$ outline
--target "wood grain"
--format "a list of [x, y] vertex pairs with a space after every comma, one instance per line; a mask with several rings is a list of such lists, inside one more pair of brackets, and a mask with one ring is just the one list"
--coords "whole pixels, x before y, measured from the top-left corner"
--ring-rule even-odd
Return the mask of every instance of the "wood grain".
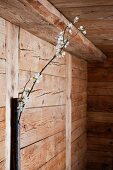
[[7, 34], [6, 41], [6, 54], [7, 58], [6, 71], [6, 85], [7, 83], [6, 90], [6, 138], [5, 147], [6, 145], [5, 153], [6, 163], [5, 168], [8, 170], [10, 169], [10, 129], [11, 121], [10, 123], [11, 105], [11, 97], [18, 97], [18, 34], [19, 28], [6, 21], [6, 36]]
[[41, 140], [41, 141], [36, 143], [21, 150], [21, 165], [22, 169], [30, 170], [34, 169], [32, 170], [38, 169], [42, 166], [47, 162], [52, 159], [56, 155], [65, 149], [65, 142], [63, 134], [65, 133], [61, 132], [55, 135], [45, 139], [46, 140]]
[[[61, 30], [65, 28], [68, 21], [58, 10], [47, 1], [43, 0], [44, 1], [37, 0], [39, 1], [23, 0], [24, 1], [16, 0], [11, 0], [10, 2], [4, 1], [0, 1], [0, 15], [7, 20], [12, 22], [12, 23], [21, 27], [32, 33], [37, 36], [55, 45], [56, 43], [55, 38], [59, 32], [59, 30]], [[86, 38], [73, 26], [73, 37], [78, 32], [77, 36], [71, 40], [70, 45], [66, 50], [70, 53], [76, 56], [89, 60], [97, 60], [101, 61], [107, 57], [98, 49]], [[76, 43], [76, 46], [72, 45]], [[31, 26], [32, 23], [32, 28]]]

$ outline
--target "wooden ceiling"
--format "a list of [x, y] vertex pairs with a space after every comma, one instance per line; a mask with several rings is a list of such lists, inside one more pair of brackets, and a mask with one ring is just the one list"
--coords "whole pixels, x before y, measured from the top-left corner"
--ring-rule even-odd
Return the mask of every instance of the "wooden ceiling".
[[75, 16], [79, 16], [80, 18], [79, 23], [76, 24], [77, 27], [81, 25], [85, 26], [87, 33], [86, 37], [91, 41], [107, 55], [107, 56], [112, 55], [113, 51], [113, 0], [49, 0], [65, 17], [71, 21], [73, 21], [73, 19]]

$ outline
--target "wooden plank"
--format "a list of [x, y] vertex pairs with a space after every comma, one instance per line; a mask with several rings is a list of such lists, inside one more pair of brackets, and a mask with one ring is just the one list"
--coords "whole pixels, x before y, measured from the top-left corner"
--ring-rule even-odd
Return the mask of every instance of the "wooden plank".
[[[40, 72], [44, 66], [48, 63], [51, 58], [53, 57], [54, 53], [48, 56], [51, 56], [48, 59], [42, 56], [38, 56], [38, 57], [36, 56], [40, 54], [39, 53], [37, 50], [37, 52], [33, 52], [25, 50], [21, 50], [20, 52], [19, 67], [20, 70], [28, 71], [32, 70], [30, 71], [36, 72]], [[65, 64], [63, 64], [60, 60], [56, 60], [54, 61], [49, 65], [48, 66], [44, 72], [43, 73], [51, 75], [64, 77], [66, 76], [65, 73], [65, 66], [66, 68]], [[45, 50], [43, 50], [43, 53], [45, 53]], [[42, 52], [42, 49], [41, 50]]]
[[4, 121], [5, 119], [5, 111], [6, 111], [5, 107], [1, 107], [0, 110], [0, 122]]
[[56, 106], [54, 107], [48, 107], [40, 108], [26, 109], [23, 113], [21, 119], [21, 147], [26, 147], [24, 146], [30, 145], [35, 142], [41, 140], [57, 133], [65, 130], [65, 106]]
[[[16, 0], [11, 0], [10, 2], [4, 1], [0, 1], [0, 15], [7, 20], [8, 20], [17, 25], [27, 30], [37, 36], [53, 44], [56, 44], [55, 38], [59, 31], [60, 30], [64, 29], [65, 28], [68, 21], [61, 13], [52, 6], [49, 2], [44, 0], [42, 1], [39, 0], [35, 2], [36, 1], [22, 0], [24, 1]], [[66, 50], [72, 54], [85, 59], [90, 60], [97, 60], [101, 61], [107, 57], [98, 49], [87, 39], [79, 32], [77, 36], [71, 40], [70, 45]], [[73, 26], [73, 36], [77, 33], [77, 29]], [[33, 26], [31, 28], [31, 22]], [[76, 46], [72, 45], [76, 43]], [[17, 8], [18, 5], [18, 10]]]
[[4, 74], [0, 74], [0, 92], [2, 100], [0, 100], [0, 107], [4, 107], [6, 103], [6, 75]]
[[[3, 122], [0, 122], [0, 142], [4, 140], [5, 140], [5, 121], [1, 121]], [[4, 152], [5, 152], [5, 151], [4, 150]]]
[[113, 123], [113, 113], [105, 112], [88, 112], [88, 119], [89, 123], [90, 121], [104, 123], [109, 123], [109, 124]]
[[80, 158], [85, 156], [87, 147], [86, 140], [86, 134], [83, 135], [72, 143], [72, 162], [71, 160], [72, 165], [76, 163], [76, 162], [79, 163]]
[[54, 157], [59, 153], [65, 149], [65, 140], [62, 132], [60, 132], [55, 135], [40, 141], [36, 143], [34, 143], [34, 144], [22, 149], [21, 152], [21, 165], [22, 169], [29, 170], [27, 169], [32, 170], [36, 170], [38, 169]]
[[89, 120], [87, 124], [88, 132], [88, 136], [93, 136], [101, 138], [101, 137], [105, 138], [103, 137], [109, 138], [113, 138], [113, 123], [107, 123], [103, 122], [105, 123], [96, 122], [92, 122], [90, 121], [89, 123]]
[[1, 161], [3, 162], [0, 162], [0, 170], [4, 170], [5, 168], [5, 161]]
[[113, 139], [104, 137], [101, 138], [100, 136], [99, 138], [94, 136], [89, 136], [88, 139], [88, 150], [93, 151], [97, 151], [95, 150], [107, 152], [110, 151], [108, 152], [113, 152]]
[[94, 168], [95, 170], [95, 168], [100, 169], [104, 169], [102, 168], [106, 169], [104, 168], [108, 169], [106, 168], [111, 169], [112, 169], [112, 153], [108, 152], [104, 152], [98, 151], [100, 152], [94, 151], [89, 152], [87, 153], [88, 163], [88, 169], [92, 169], [91, 170]]
[[106, 0], [102, 0], [98, 1], [98, 0], [93, 1], [87, 0], [81, 1], [83, 0], [79, 0], [73, 1], [75, 0], [70, 0], [70, 2], [69, 2], [65, 0], [48, 0], [56, 6], [57, 7], [61, 7], [59, 8], [63, 7], [61, 8], [66, 7], [74, 7], [74, 6], [78, 7], [82, 7], [83, 5], [83, 7], [90, 6], [105, 5], [113, 5], [113, 1], [111, 0], [109, 0], [109, 2]]
[[92, 68], [88, 68], [88, 73], [89, 71], [88, 78], [89, 82], [93, 82], [91, 81], [96, 82], [107, 82], [105, 81], [109, 82], [112, 82], [113, 80], [113, 68], [95, 68], [97, 69]]
[[5, 166], [6, 170], [9, 170], [10, 168], [10, 119], [11, 109], [11, 105], [10, 100], [11, 102], [11, 97], [18, 97], [18, 34], [19, 30], [18, 27], [15, 26], [8, 22], [6, 22], [6, 35], [7, 33], [6, 42], [6, 52], [7, 60], [6, 69], [6, 73], [7, 79], [6, 77], [7, 82], [6, 98], [6, 143], [5, 141], [6, 147], [6, 154], [5, 156], [6, 160], [6, 164]]
[[[60, 7], [58, 8], [62, 14], [68, 18], [69, 20], [73, 21], [73, 18], [76, 16], [80, 16], [80, 22], [85, 21], [83, 22], [87, 23], [87, 21], [101, 21], [99, 22], [104, 21], [111, 21], [113, 18], [112, 13], [113, 15], [113, 9], [112, 11], [113, 6], [111, 5], [112, 6], [107, 5], [107, 2], [106, 5], [101, 5], [102, 4], [101, 2], [99, 7], [99, 5], [94, 6], [96, 5], [95, 4], [91, 6], [82, 7], [82, 6], [80, 7], [79, 5], [79, 9], [75, 4], [73, 7], [68, 7], [70, 6], [65, 7], [65, 6], [60, 8]], [[88, 29], [88, 33], [89, 35], [89, 31]], [[75, 0], [74, 3], [76, 3]], [[92, 3], [92, 1], [89, 2]], [[84, 3], [85, 5], [87, 4], [85, 3]], [[66, 2], [65, 3], [66, 5]]]
[[87, 81], [85, 80], [73, 78], [72, 83], [72, 88], [73, 94], [77, 95], [75, 94], [77, 93], [83, 93], [87, 91]]
[[65, 161], [65, 155], [66, 157], [65, 151], [64, 151], [60, 153], [48, 162], [43, 166], [40, 168], [38, 169], [41, 170], [48, 170], [52, 169], [53, 170], [58, 170], [56, 169], [61, 170], [62, 170], [66, 168]]
[[[66, 88], [65, 84], [66, 80], [64, 78], [60, 77], [51, 76], [47, 75], [44, 75], [42, 80], [41, 83], [36, 85], [33, 93], [31, 93], [28, 103], [26, 104], [26, 108], [36, 107], [51, 106], [64, 105], [65, 103]], [[22, 92], [22, 90], [25, 84], [29, 78], [30, 77], [28, 72], [22, 72], [22, 75], [20, 71], [19, 84], [20, 88], [20, 92]], [[31, 86], [31, 83], [28, 85]]]
[[112, 114], [113, 110], [113, 105], [112, 100], [113, 102], [113, 96], [109, 96], [105, 95], [107, 96], [88, 96], [88, 111], [92, 111], [96, 112], [94, 111], [101, 112], [111, 112]]
[[87, 116], [87, 104], [85, 104], [77, 106], [73, 105], [72, 110], [72, 121], [78, 120], [83, 118]]
[[1, 58], [4, 59], [6, 58], [5, 51], [5, 30], [6, 32], [5, 25], [5, 20], [4, 19], [0, 17], [0, 41], [1, 39], [0, 44], [0, 60]]
[[5, 141], [1, 141], [0, 144], [0, 162], [4, 161], [5, 159]]
[[73, 57], [72, 60], [72, 68], [74, 69], [78, 69], [84, 71], [88, 70], [87, 69], [87, 62], [86, 61], [82, 59], [79, 59], [76, 57], [77, 58]]
[[72, 85], [72, 55], [71, 57], [70, 55], [66, 57], [66, 76], [67, 74], [66, 81], [66, 170], [71, 170], [71, 124], [72, 120], [70, 119], [72, 119], [71, 114], [72, 110], [71, 112], [72, 105], [71, 101]]

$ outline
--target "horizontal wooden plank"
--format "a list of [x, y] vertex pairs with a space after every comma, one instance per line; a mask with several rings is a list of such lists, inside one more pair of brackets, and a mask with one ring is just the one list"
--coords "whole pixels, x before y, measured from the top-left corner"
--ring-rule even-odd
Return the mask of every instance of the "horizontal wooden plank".
[[[87, 93], [85, 92], [81, 93], [72, 93], [71, 97], [72, 95], [72, 104], [78, 103], [76, 104], [80, 105], [86, 103], [87, 99]], [[72, 105], [72, 107], [73, 107], [73, 106]]]
[[87, 71], [87, 62], [86, 61], [82, 59], [78, 59], [77, 57], [75, 58], [76, 57], [72, 57], [72, 67], [73, 69], [77, 69]]
[[0, 74], [2, 74], [6, 72], [6, 63], [5, 59], [1, 59], [0, 57]]
[[5, 102], [6, 98], [6, 75], [4, 74], [0, 74], [0, 95], [2, 100], [0, 100], [0, 107], [1, 107], [5, 106], [6, 100]]
[[78, 170], [82, 169], [86, 169], [87, 160], [85, 154], [81, 156], [77, 162], [73, 163], [72, 168], [71, 166], [71, 170], [76, 170], [74, 169]]
[[[35, 52], [24, 50], [20, 50], [19, 68], [22, 70], [37, 72], [40, 72], [42, 69], [49, 61], [53, 56], [54, 54], [53, 55], [49, 55], [49, 58], [44, 57], [45, 55], [44, 50], [43, 52], [43, 56], [40, 56], [40, 54]], [[65, 69], [66, 67], [65, 63], [59, 62], [61, 61], [56, 59], [55, 61], [54, 61], [50, 64], [48, 66], [44, 72], [46, 74], [48, 74], [58, 76], [65, 77], [66, 71]]]
[[[40, 0], [36, 2], [32, 0], [32, 1], [27, 0], [25, 1], [16, 0], [11, 0], [9, 3], [0, 1], [0, 14], [2, 17], [23, 28], [37, 36], [53, 44], [56, 44], [55, 36], [58, 35], [59, 31], [65, 28], [68, 21], [64, 16], [47, 1], [40, 1]], [[88, 60], [97, 60], [101, 61], [107, 57], [98, 49], [75, 28], [77, 27], [73, 27], [73, 37], [78, 32], [77, 36], [71, 40], [69, 47], [66, 50], [70, 53], [76, 56], [81, 57]], [[76, 43], [76, 46], [72, 45]], [[20, 16], [22, 17], [20, 19], [19, 15]], [[16, 8], [18, 5], [18, 9]], [[31, 26], [32, 23], [32, 28]]]
[[113, 95], [113, 82], [109, 82], [107, 81], [105, 82], [88, 82], [88, 95], [100, 95], [98, 96], [102, 95], [100, 96], [107, 95]]
[[72, 131], [72, 140], [71, 138], [72, 142], [74, 141], [85, 133], [86, 133], [86, 123], [84, 121], [84, 124], [83, 124], [79, 127], [76, 129]]
[[50, 169], [54, 170], [58, 170], [56, 169], [61, 170], [62, 170], [66, 168], [65, 162], [66, 156], [66, 155], [65, 151], [64, 151], [60, 153], [48, 162], [43, 166], [40, 168], [38, 169], [41, 170], [52, 170]]
[[1, 161], [0, 164], [0, 170], [4, 170], [5, 168], [5, 161]]
[[100, 169], [112, 169], [112, 153], [110, 152], [106, 152], [96, 151], [92, 151], [87, 153], [88, 165], [88, 169], [95, 170], [92, 168], [95, 168], [99, 170]]
[[[22, 56], [27, 58], [27, 54], [29, 58], [30, 57], [31, 57], [32, 56], [36, 61], [37, 57], [38, 59], [42, 58], [44, 60], [48, 60], [55, 54], [56, 50], [54, 46], [54, 45], [51, 44], [46, 41], [43, 40], [24, 30], [25, 29], [20, 29], [20, 35], [19, 39], [20, 43], [19, 47], [21, 52], [22, 52]], [[58, 58], [54, 59], [54, 61], [62, 64], [66, 64], [66, 59], [65, 57], [63, 58]], [[67, 53], [66, 53], [66, 54], [70, 55]], [[24, 51], [25, 49], [25, 53]], [[31, 56], [30, 55], [31, 53]]]
[[90, 87], [92, 88], [88, 88], [88, 95], [90, 96], [94, 96], [92, 95], [96, 96], [94, 95], [99, 96], [106, 96], [110, 95], [111, 96], [112, 95], [113, 97], [113, 88], [110, 89], [106, 88], [106, 86], [102, 88], [99, 87], [97, 88]]
[[102, 163], [94, 162], [88, 162], [87, 165], [87, 170], [96, 170], [94, 169], [98, 170], [103, 169], [107, 169], [111, 170], [112, 169], [112, 165], [110, 161], [110, 163], [108, 162], [104, 162], [104, 159]]
[[88, 63], [88, 68], [93, 68], [91, 67], [96, 68], [112, 68], [113, 66], [113, 56], [112, 58], [113, 54], [110, 56], [109, 57], [109, 53], [107, 59], [107, 60], [103, 62], [96, 62], [90, 63], [92, 62]]
[[73, 68], [72, 71], [72, 75], [73, 79], [77, 78], [80, 79], [87, 80], [87, 69], [86, 71], [84, 70], [77, 69]]
[[112, 0], [108, 0], [110, 1], [108, 3], [107, 0], [102, 0], [98, 1], [98, 0], [93, 1], [87, 0], [81, 1], [83, 0], [79, 0], [73, 1], [75, 0], [70, 0], [70, 2], [69, 2], [65, 0], [48, 0], [55, 5], [55, 6], [59, 8], [70, 7], [75, 7], [73, 6], [80, 7], [93, 6], [97, 6], [101, 5], [99, 6], [104, 5], [113, 5], [113, 4]]
[[[69, 20], [73, 21], [73, 18], [76, 16], [80, 16], [80, 22], [79, 20], [80, 24], [83, 20], [86, 24], [88, 20], [89, 21], [94, 21], [94, 22], [99, 20], [100, 21], [111, 21], [113, 18], [112, 13], [113, 15], [113, 9], [112, 11], [113, 6], [111, 5], [112, 6], [107, 5], [107, 4], [102, 6], [101, 4], [103, 3], [100, 3], [100, 4], [101, 6], [97, 5], [93, 4], [95, 5], [83, 7], [82, 6], [80, 7], [79, 5], [79, 9], [76, 5], [72, 7], [67, 6], [66, 8], [65, 6], [60, 8], [60, 5], [59, 8], [60, 12], [62, 12], [62, 14], [66, 16]], [[75, 1], [72, 3], [76, 3]], [[89, 35], [89, 31], [88, 29], [88, 33]], [[82, 3], [84, 2], [82, 1], [81, 1]], [[89, 2], [92, 3], [92, 1]], [[85, 3], [84, 3], [85, 5], [87, 4]], [[70, 3], [69, 5], [71, 5]]]
[[84, 105], [74, 106], [72, 108], [72, 121], [73, 121], [83, 118], [87, 116], [87, 105], [86, 104], [82, 104]]
[[113, 99], [113, 96], [109, 96], [105, 95], [107, 96], [88, 96], [88, 111], [91, 112], [89, 111], [94, 112], [92, 111], [96, 112], [94, 111], [101, 112], [111, 112], [112, 114], [113, 110], [113, 101], [112, 103]]
[[0, 45], [0, 58], [5, 59], [6, 58], [5, 51], [5, 34], [0, 33], [0, 40], [1, 38]]
[[0, 144], [0, 162], [4, 161], [5, 157], [5, 141], [1, 141]]
[[48, 107], [40, 108], [26, 109], [23, 113], [21, 119], [21, 147], [24, 147], [31, 144], [35, 142], [43, 139], [48, 137], [49, 136], [53, 135], [61, 131], [65, 130], [65, 106], [56, 106], [54, 107]]
[[0, 107], [0, 122], [4, 121], [5, 119], [5, 110], [6, 112], [5, 107]]
[[107, 123], [103, 122], [105, 123], [96, 122], [92, 122], [90, 121], [89, 123], [89, 120], [87, 124], [88, 132], [88, 136], [93, 136], [101, 138], [101, 137], [112, 138], [113, 138], [113, 123]]
[[109, 82], [113, 82], [113, 68], [95, 68], [97, 69], [92, 68], [88, 68], [88, 81], [91, 82], [107, 82], [105, 81]]
[[0, 142], [4, 140], [5, 140], [5, 121], [1, 121], [3, 122], [0, 122]]
[[84, 126], [85, 128], [86, 122], [87, 119], [85, 118], [83, 118], [72, 122], [72, 129], [71, 127], [72, 131], [73, 131], [78, 128]]
[[[54, 76], [48, 75], [43, 74], [43, 76], [42, 80], [38, 85], [36, 82], [34, 89], [36, 92], [37, 90], [40, 95], [45, 92], [45, 93], [49, 93], [50, 91], [53, 92], [61, 91], [65, 90], [66, 87], [65, 86], [66, 79], [61, 77]], [[20, 70], [19, 79], [19, 92], [22, 92], [24, 87], [26, 83], [29, 79], [31, 76], [31, 78], [38, 73], [35, 72], [25, 71]], [[32, 78], [28, 84], [28, 85], [30, 88], [34, 80]]]
[[[41, 80], [40, 84], [36, 84], [35, 89], [34, 87], [34, 91], [30, 96], [30, 98], [26, 106], [27, 108], [34, 107], [50, 106], [57, 105], [64, 105], [65, 103], [65, 87], [66, 89], [65, 82], [66, 81], [65, 79], [61, 77], [57, 77], [46, 75], [44, 75], [42, 81]], [[29, 72], [21, 71], [20, 73], [19, 82], [20, 91], [19, 89], [20, 93], [21, 92], [25, 84], [28, 80], [30, 76], [30, 74]], [[28, 86], [31, 86], [32, 84], [31, 82]], [[30, 81], [32, 82], [34, 80]]]
[[88, 121], [91, 122], [89, 121], [96, 122], [105, 123], [109, 123], [109, 124], [113, 123], [113, 113], [105, 112], [88, 112]]
[[6, 32], [5, 21], [6, 20], [0, 17], [0, 33], [5, 34]]
[[73, 78], [72, 81], [72, 95], [78, 93], [82, 93], [87, 91], [87, 81], [85, 80]]
[[87, 142], [88, 146], [88, 150], [93, 151], [102, 151], [107, 152], [108, 151], [113, 152], [113, 139], [105, 137], [101, 138], [90, 136], [88, 138], [88, 144]]
[[46, 140], [41, 140], [41, 141], [27, 147], [22, 149], [21, 152], [21, 165], [22, 169], [29, 170], [36, 170], [38, 169], [54, 157], [59, 153], [65, 149], [65, 140], [63, 134], [63, 132], [61, 132], [55, 135], [45, 139]]
[[72, 155], [72, 166], [75, 162], [79, 162], [80, 158], [85, 156], [87, 148], [86, 138], [86, 134], [83, 135], [79, 138], [73, 142], [71, 148], [72, 148], [71, 150], [72, 152], [71, 151]]

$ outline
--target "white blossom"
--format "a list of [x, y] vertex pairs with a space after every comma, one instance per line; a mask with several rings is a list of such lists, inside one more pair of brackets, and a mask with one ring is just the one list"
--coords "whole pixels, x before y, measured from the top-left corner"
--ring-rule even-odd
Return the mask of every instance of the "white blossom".
[[67, 28], [66, 29], [68, 33], [72, 34], [72, 26], [73, 26], [71, 22], [70, 21], [67, 25]]
[[24, 104], [22, 101], [19, 101], [19, 103], [18, 108], [20, 112], [23, 112]]
[[68, 44], [69, 46], [69, 41], [67, 40], [66, 40], [64, 48], [67, 48]]
[[85, 35], [86, 35], [86, 31], [84, 27], [82, 26], [81, 26], [77, 29], [80, 31]]
[[86, 30], [82, 31], [82, 32], [85, 36], [87, 32], [86, 31]]
[[40, 83], [42, 79], [42, 75], [39, 74], [41, 73], [36, 73], [38, 74], [35, 74], [33, 78], [36, 80], [36, 83]]
[[83, 25], [82, 27], [81, 25], [78, 29], [81, 31], [85, 30], [84, 29]]
[[74, 19], [73, 23], [77, 23], [79, 19], [79, 17], [77, 15]]

